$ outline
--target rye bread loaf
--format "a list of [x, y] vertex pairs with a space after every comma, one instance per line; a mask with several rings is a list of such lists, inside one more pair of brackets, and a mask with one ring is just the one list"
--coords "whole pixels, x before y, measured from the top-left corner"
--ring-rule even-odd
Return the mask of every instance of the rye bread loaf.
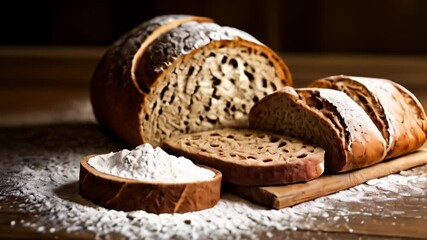
[[316, 88], [308, 88], [294, 89], [289, 86], [265, 97], [252, 108], [249, 116], [250, 128], [268, 130], [303, 139], [324, 148], [326, 152], [325, 157], [325, 168], [332, 172], [342, 172], [368, 166], [383, 160], [386, 154], [386, 143], [381, 133], [362, 108], [346, 94], [336, 90]]
[[140, 25], [121, 38], [108, 50], [95, 71], [91, 85], [91, 99], [94, 112], [99, 123], [123, 141], [133, 146], [143, 143], [149, 143], [156, 147], [163, 140], [176, 135], [227, 127], [240, 127], [247, 126], [247, 116], [253, 104], [266, 95], [274, 91], [292, 83], [290, 74], [285, 64], [277, 54], [248, 34], [233, 28], [219, 26], [207, 18], [182, 15], [168, 15], [154, 18]]
[[423, 108], [415, 96], [402, 86], [389, 80], [383, 79], [349, 76], [340, 75], [338, 76], [332, 76], [312, 82], [309, 87], [318, 87], [336, 89], [344, 92], [359, 104], [365, 111], [381, 132], [387, 143], [387, 158], [395, 157], [415, 150], [422, 146], [426, 140], [427, 122], [427, 118]]
[[221, 171], [224, 181], [239, 185], [254, 186], [284, 184], [306, 181], [319, 177], [323, 173], [324, 167], [324, 149], [306, 143], [298, 139], [293, 138], [268, 132], [245, 129], [221, 129], [173, 137], [163, 142], [162, 146], [165, 150], [178, 156], [182, 155], [198, 163], [212, 167]]

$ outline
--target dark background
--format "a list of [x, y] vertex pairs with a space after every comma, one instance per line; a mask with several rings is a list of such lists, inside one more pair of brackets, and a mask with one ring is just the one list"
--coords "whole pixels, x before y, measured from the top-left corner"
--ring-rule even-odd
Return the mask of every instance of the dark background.
[[277, 0], [255, 1], [233, 0], [195, 0], [117, 1], [113, 0], [97, 1], [12, 1], [2, 2], [0, 13], [0, 45], [63, 46], [108, 46], [121, 35], [140, 23], [157, 15], [174, 13], [199, 15], [213, 17], [218, 24], [236, 27], [248, 32], [277, 51], [288, 52], [326, 52], [349, 53], [414, 54], [427, 54], [427, 1], [423, 0], [302, 0]]

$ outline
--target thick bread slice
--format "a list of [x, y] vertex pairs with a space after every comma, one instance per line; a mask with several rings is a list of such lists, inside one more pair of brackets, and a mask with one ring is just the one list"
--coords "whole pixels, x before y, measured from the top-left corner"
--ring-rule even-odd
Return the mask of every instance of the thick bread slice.
[[201, 210], [213, 207], [218, 202], [220, 198], [222, 174], [215, 169], [204, 166], [199, 166], [209, 169], [215, 173], [215, 177], [208, 180], [183, 183], [170, 183], [139, 181], [137, 180], [124, 178], [104, 173], [97, 170], [88, 164], [88, 160], [96, 155], [90, 155], [80, 159], [79, 191], [82, 196], [106, 208], [127, 211], [143, 210], [152, 213], [182, 213]]
[[324, 167], [324, 149], [306, 143], [300, 140], [268, 132], [244, 129], [222, 129], [179, 136], [171, 138], [163, 142], [162, 146], [165, 150], [178, 155], [183, 155], [196, 162], [216, 168], [222, 172], [224, 181], [236, 184], [243, 185], [252, 186], [284, 184], [311, 180], [318, 177], [323, 173]]
[[[249, 35], [239, 30], [210, 23], [206, 18], [181, 17], [177, 19], [154, 25], [159, 27], [149, 37], [141, 37], [140, 34], [147, 35], [145, 28], [147, 24], [142, 24], [120, 40], [108, 51], [95, 72], [91, 88], [91, 97], [95, 114], [100, 124], [122, 140], [134, 146], [144, 143], [150, 143], [156, 147], [163, 140], [176, 135], [226, 127], [247, 126], [247, 116], [252, 105], [267, 94], [292, 83], [290, 74], [285, 64], [276, 53]], [[160, 22], [156, 18], [148, 22]], [[162, 19], [171, 19], [163, 16]]]
[[365, 111], [380, 130], [387, 142], [387, 158], [395, 157], [415, 150], [422, 146], [426, 140], [426, 125], [427, 118], [423, 108], [415, 96], [402, 86], [389, 80], [383, 79], [361, 77], [347, 76], [342, 75], [338, 76], [333, 76], [318, 80], [310, 84], [310, 87], [318, 87], [336, 89], [344, 92], [359, 104]]
[[362, 108], [343, 92], [329, 89], [311, 88], [294, 89], [290, 87], [286, 87], [262, 99], [252, 109], [249, 118], [251, 128], [268, 130], [304, 139], [326, 149], [325, 162], [326, 169], [333, 172], [341, 172], [368, 166], [383, 160], [386, 153], [386, 143], [380, 132]]

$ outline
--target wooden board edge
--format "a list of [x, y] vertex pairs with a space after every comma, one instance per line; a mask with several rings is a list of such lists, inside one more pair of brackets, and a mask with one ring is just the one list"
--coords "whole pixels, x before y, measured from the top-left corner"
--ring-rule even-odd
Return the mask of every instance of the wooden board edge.
[[291, 206], [323, 196], [329, 195], [336, 192], [353, 187], [373, 179], [382, 177], [419, 166], [427, 164], [427, 148], [422, 148], [414, 152], [364, 168], [345, 173], [329, 175], [324, 175], [308, 182], [277, 186], [251, 187], [229, 184], [228, 189], [232, 192], [245, 199], [259, 204], [268, 207], [279, 209]]
[[247, 200], [261, 205], [267, 207], [271, 208], [271, 207], [275, 208], [274, 206], [278, 205], [279, 203], [276, 195], [272, 194], [273, 193], [267, 190], [262, 187], [248, 186], [242, 186], [234, 184], [226, 183], [224, 188], [228, 192], [235, 194]]

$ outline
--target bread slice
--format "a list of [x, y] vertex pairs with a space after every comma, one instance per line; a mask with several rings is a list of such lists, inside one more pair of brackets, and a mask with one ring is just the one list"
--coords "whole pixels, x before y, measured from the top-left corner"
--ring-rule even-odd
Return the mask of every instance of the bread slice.
[[79, 191], [82, 196], [106, 208], [124, 211], [128, 211], [143, 210], [152, 213], [182, 213], [207, 209], [213, 207], [220, 199], [222, 175], [218, 170], [203, 166], [199, 166], [210, 170], [215, 173], [215, 177], [208, 180], [177, 183], [170, 183], [134, 180], [104, 173], [100, 171], [88, 164], [89, 159], [97, 155], [90, 155], [80, 159]]
[[268, 132], [244, 129], [222, 129], [190, 134], [171, 138], [165, 141], [162, 146], [165, 150], [179, 156], [183, 155], [192, 160], [198, 163], [216, 168], [222, 172], [224, 181], [240, 185], [253, 186], [283, 184], [306, 181], [319, 177], [323, 173], [324, 167], [324, 149], [311, 145], [297, 139]]
[[156, 147], [163, 140], [177, 135], [227, 127], [243, 127], [248, 125], [248, 114], [253, 104], [266, 95], [274, 91], [292, 83], [292, 78], [285, 64], [277, 54], [248, 34], [237, 29], [219, 26], [207, 18], [181, 15], [167, 15], [155, 18], [137, 27], [116, 42], [107, 52], [99, 64], [94, 74], [91, 87], [91, 99], [95, 115], [99, 123], [123, 141], [133, 146], [143, 143], [149, 143]]
[[426, 142], [426, 127], [427, 118], [423, 108], [415, 96], [402, 86], [389, 80], [384, 79], [360, 77], [338, 75], [340, 76], [332, 76], [312, 82], [309, 87], [318, 87], [336, 89], [344, 92], [348, 95], [360, 105], [370, 117], [371, 119], [382, 133], [387, 142], [387, 158], [391, 158], [416, 150]]
[[249, 118], [251, 128], [272, 131], [303, 139], [324, 148], [326, 152], [325, 157], [325, 163], [326, 169], [332, 172], [341, 172], [368, 166], [383, 160], [386, 153], [386, 143], [380, 132], [362, 108], [354, 101], [344, 93], [336, 90], [316, 88], [305, 88], [297, 89], [286, 87], [264, 98], [252, 108]]

